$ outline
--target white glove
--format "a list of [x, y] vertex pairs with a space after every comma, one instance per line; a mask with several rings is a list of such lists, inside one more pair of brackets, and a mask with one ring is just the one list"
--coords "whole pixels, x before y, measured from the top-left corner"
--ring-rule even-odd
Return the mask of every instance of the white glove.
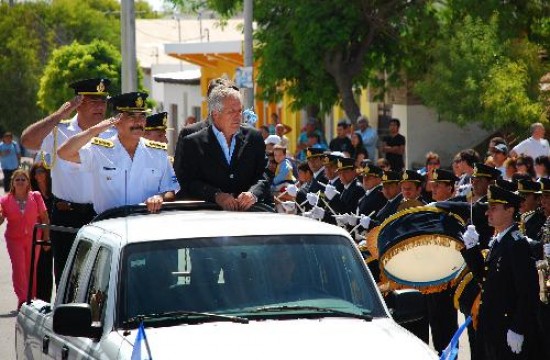
[[343, 227], [347, 224], [347, 214], [343, 214], [341, 215], [332, 215], [335, 219], [338, 226]]
[[290, 196], [295, 197], [297, 196], [298, 189], [296, 185], [292, 184], [291, 184], [286, 187], [286, 191]]
[[[366, 240], [362, 239], [364, 240], [362, 240], [357, 244], [359, 247], [364, 246], [368, 245], [367, 244]], [[357, 238], [356, 239], [357, 241]]]
[[281, 204], [283, 208], [286, 212], [291, 212], [295, 211], [296, 207], [296, 206], [295, 202], [291, 201], [283, 201], [285, 202], [281, 202]]
[[368, 230], [370, 225], [371, 219], [370, 217], [366, 215], [362, 215], [360, 219], [360, 225], [364, 228]]
[[358, 222], [361, 217], [354, 214], [350, 214], [349, 216], [348, 214], [347, 220], [348, 224], [353, 227], [357, 225]]
[[550, 243], [548, 244], [544, 244], [543, 247], [544, 253], [546, 257], [550, 257]]
[[468, 225], [467, 230], [463, 233], [462, 238], [463, 236], [463, 241], [466, 247], [466, 249], [470, 249], [478, 244], [479, 240], [479, 234], [478, 234], [474, 225]]
[[325, 214], [325, 210], [322, 208], [318, 206], [314, 206], [312, 210], [311, 211], [312, 217], [319, 220], [323, 219]]
[[324, 192], [326, 196], [329, 200], [332, 200], [335, 196], [340, 194], [340, 192], [336, 190], [336, 189], [333, 185], [329, 184], [327, 184], [325, 188], [325, 192]]
[[306, 197], [308, 202], [311, 206], [317, 206], [318, 200], [319, 202], [319, 197], [317, 194], [313, 193], [307, 193]]
[[517, 354], [521, 353], [524, 339], [523, 335], [518, 334], [511, 330], [508, 330], [507, 335], [507, 343], [513, 353]]

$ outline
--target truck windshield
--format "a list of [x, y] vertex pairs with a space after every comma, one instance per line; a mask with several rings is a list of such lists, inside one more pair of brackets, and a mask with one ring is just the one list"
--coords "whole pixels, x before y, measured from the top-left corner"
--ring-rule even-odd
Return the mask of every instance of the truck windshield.
[[373, 283], [353, 245], [346, 238], [339, 236], [279, 235], [268, 236], [228, 237], [170, 240], [131, 244], [126, 247], [123, 253], [119, 303], [119, 323], [142, 316], [187, 311], [191, 312], [242, 316], [250, 319], [262, 317], [285, 317], [300, 316], [304, 313], [325, 314], [317, 308], [337, 311], [326, 311], [328, 315], [349, 313], [353, 315], [386, 316]]

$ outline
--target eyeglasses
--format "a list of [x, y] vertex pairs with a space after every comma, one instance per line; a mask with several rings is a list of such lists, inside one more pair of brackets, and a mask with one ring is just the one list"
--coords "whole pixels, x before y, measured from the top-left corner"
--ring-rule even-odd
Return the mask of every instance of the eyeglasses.
[[46, 171], [44, 169], [40, 168], [39, 168], [35, 170], [36, 175], [37, 174], [46, 173]]
[[25, 178], [16, 178], [15, 177], [14, 182], [25, 182], [28, 180]]

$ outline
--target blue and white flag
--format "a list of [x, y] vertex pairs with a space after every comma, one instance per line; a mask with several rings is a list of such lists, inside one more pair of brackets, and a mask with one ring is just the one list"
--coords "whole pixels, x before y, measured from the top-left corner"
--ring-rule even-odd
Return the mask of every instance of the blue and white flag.
[[141, 321], [139, 326], [131, 357], [131, 360], [152, 360], [151, 351], [147, 339], [144, 328], [143, 321]]
[[470, 315], [461, 326], [457, 330], [453, 336], [449, 344], [442, 353], [440, 360], [455, 360], [458, 356], [459, 349], [458, 346], [459, 339], [462, 333], [467, 327], [471, 323], [472, 319]]

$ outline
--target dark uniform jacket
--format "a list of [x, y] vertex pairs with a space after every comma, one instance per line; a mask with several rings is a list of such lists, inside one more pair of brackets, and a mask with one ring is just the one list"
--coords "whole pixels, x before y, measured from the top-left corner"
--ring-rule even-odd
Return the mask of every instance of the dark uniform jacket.
[[253, 128], [241, 126], [240, 130], [236, 135], [236, 141], [230, 164], [226, 160], [221, 147], [210, 125], [200, 131], [188, 136], [183, 139], [183, 150], [185, 154], [182, 163], [182, 176], [181, 187], [185, 198], [198, 199], [214, 202], [215, 194], [220, 191], [232, 194], [236, 196], [243, 192], [251, 192], [261, 201], [268, 198], [269, 185], [263, 176], [265, 167], [265, 144], [259, 131]]
[[525, 235], [534, 240], [540, 240], [540, 233], [542, 228], [546, 221], [545, 214], [537, 210], [532, 213], [532, 215], [528, 215], [528, 220], [524, 223]]
[[[319, 192], [324, 193], [325, 186], [328, 182], [328, 180], [324, 174], [324, 170], [320, 170], [316, 177], [314, 176], [310, 184], [307, 192], [303, 191], [298, 192], [296, 200], [299, 204], [303, 203], [307, 198], [306, 196], [308, 192], [315, 193]], [[305, 205], [308, 209], [312, 207], [307, 203]], [[318, 205], [322, 205], [321, 200]]]
[[[336, 225], [336, 221], [333, 215], [329, 209], [324, 206], [324, 202], [323, 204], [318, 204], [323, 206], [325, 209], [325, 215], [322, 221], [328, 223]], [[341, 194], [344, 188], [344, 186], [338, 176], [334, 181], [328, 180], [328, 183], [335, 187], [337, 191]], [[333, 206], [334, 200], [335, 202], [337, 197], [338, 199], [338, 195], [337, 195], [332, 199], [331, 200], [325, 199], [327, 200], [330, 207], [335, 210]], [[325, 196], [324, 194], [321, 196]]]
[[469, 268], [482, 286], [482, 292], [478, 318], [478, 328], [476, 334], [476, 345], [490, 344], [500, 354], [506, 359], [511, 355], [506, 338], [508, 329], [525, 336], [523, 347], [524, 356], [531, 352], [530, 356], [525, 358], [531, 359], [535, 348], [536, 326], [536, 316], [538, 296], [538, 284], [536, 267], [526, 238], [520, 234], [517, 225], [513, 225], [498, 243], [496, 239], [485, 261], [478, 246], [461, 251]]
[[395, 198], [388, 201], [387, 202], [381, 210], [375, 215], [374, 219], [378, 225], [380, 224], [389, 217], [395, 214], [396, 213], [399, 206], [402, 202], [403, 200], [403, 196], [400, 192]]
[[358, 207], [359, 213], [365, 215], [369, 216], [374, 212], [375, 215], [379, 210], [383, 208], [387, 201], [382, 192], [382, 187], [381, 183], [367, 193], [359, 200]]
[[340, 195], [336, 195], [329, 203], [332, 209], [338, 214], [351, 213], [355, 213], [360, 198], [364, 196], [365, 192], [362, 186], [358, 184], [355, 178], [349, 185], [347, 189], [344, 187], [341, 191]]

